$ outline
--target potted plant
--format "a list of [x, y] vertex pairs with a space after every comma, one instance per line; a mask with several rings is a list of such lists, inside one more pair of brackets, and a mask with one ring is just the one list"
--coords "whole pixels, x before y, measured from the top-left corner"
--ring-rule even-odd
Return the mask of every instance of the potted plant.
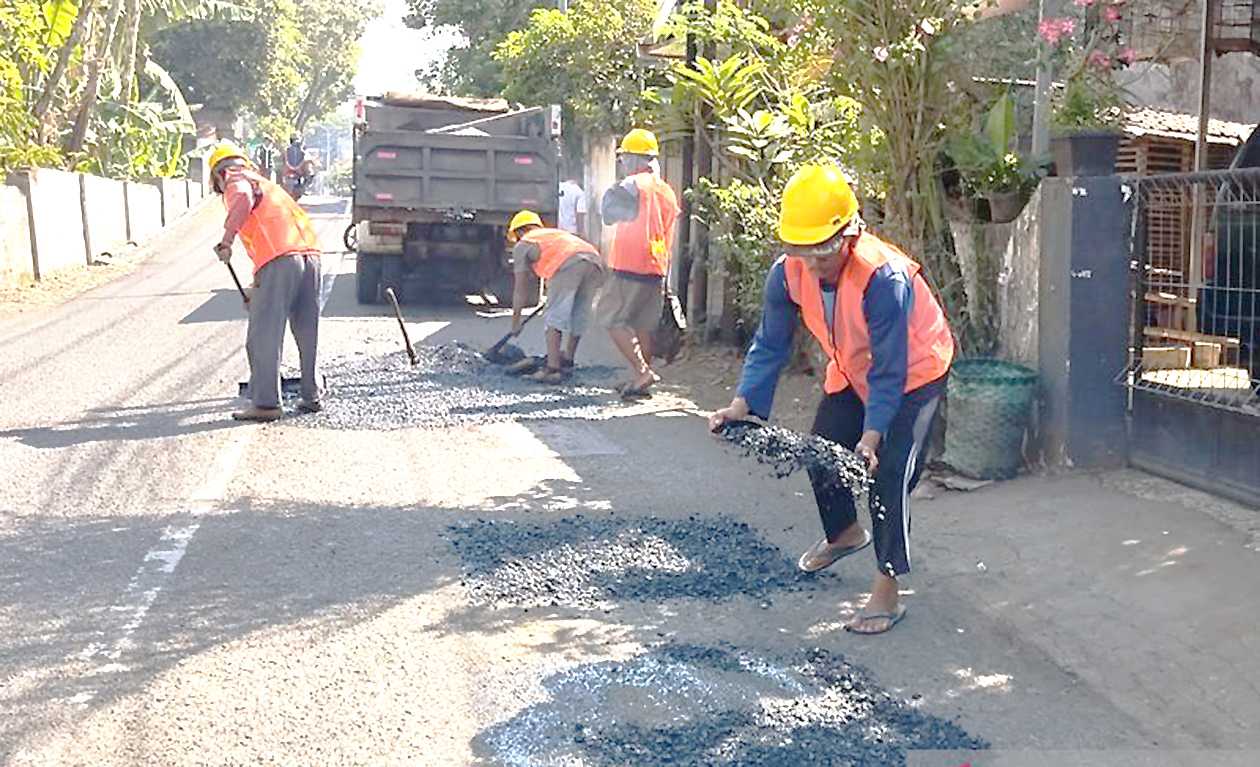
[[1123, 90], [1116, 81], [1116, 72], [1131, 65], [1136, 57], [1133, 49], [1125, 47], [1120, 25], [1126, 0], [1075, 0], [1074, 5], [1082, 10], [1082, 18], [1054, 18], [1043, 20], [1037, 29], [1043, 42], [1042, 54], [1059, 62], [1063, 86], [1055, 93], [1051, 118], [1051, 150], [1057, 174], [1061, 176], [1096, 176], [1114, 174], [1126, 103]]
[[975, 180], [968, 182], [978, 195], [982, 196], [988, 201], [991, 221], [995, 223], [1008, 223], [1016, 219], [1027, 201], [1029, 192], [1035, 187], [1041, 177], [1038, 169], [1025, 158], [1014, 152], [1008, 152], [989, 163]]
[[974, 198], [983, 198], [988, 202], [989, 218], [993, 223], [1006, 223], [1014, 220], [1023, 208], [1029, 192], [1036, 186], [1042, 175], [1039, 164], [1012, 148], [1016, 135], [1014, 103], [1009, 94], [1004, 94], [986, 113], [984, 131], [958, 136], [949, 143], [947, 151], [959, 175], [963, 191]]

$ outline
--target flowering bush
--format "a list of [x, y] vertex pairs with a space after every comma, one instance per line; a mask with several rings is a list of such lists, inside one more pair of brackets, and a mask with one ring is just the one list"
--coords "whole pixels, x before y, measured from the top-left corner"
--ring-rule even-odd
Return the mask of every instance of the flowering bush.
[[1136, 61], [1136, 53], [1124, 42], [1121, 25], [1127, 0], [1073, 0], [1080, 16], [1044, 19], [1038, 26], [1038, 33], [1042, 41], [1041, 55], [1059, 63], [1064, 87], [1056, 96], [1052, 121], [1057, 128], [1067, 130], [1082, 130], [1116, 128], [1121, 121], [1125, 104], [1124, 91], [1116, 82], [1115, 73]]

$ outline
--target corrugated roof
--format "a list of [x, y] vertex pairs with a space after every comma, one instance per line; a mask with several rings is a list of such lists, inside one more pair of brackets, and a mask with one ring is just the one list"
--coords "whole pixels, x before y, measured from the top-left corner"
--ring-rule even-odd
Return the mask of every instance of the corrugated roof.
[[[1198, 128], [1198, 116], [1143, 107], [1130, 110], [1126, 116], [1125, 132], [1132, 136], [1154, 136], [1178, 139], [1192, 142], [1196, 140]], [[1208, 142], [1218, 144], [1241, 145], [1251, 134], [1256, 125], [1245, 124], [1215, 119], [1210, 119], [1208, 129]]]

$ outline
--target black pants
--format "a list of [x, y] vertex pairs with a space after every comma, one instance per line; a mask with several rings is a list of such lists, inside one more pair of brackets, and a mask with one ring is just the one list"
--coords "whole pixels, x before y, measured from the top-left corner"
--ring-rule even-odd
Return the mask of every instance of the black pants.
[[[894, 577], [910, 572], [910, 518], [909, 497], [921, 474], [921, 458], [945, 383], [944, 377], [906, 394], [901, 405], [878, 452], [879, 463], [870, 500], [871, 523], [877, 564], [881, 572]], [[850, 449], [854, 448], [862, 435], [865, 413], [864, 403], [851, 387], [839, 393], [827, 395], [819, 404], [812, 432]], [[825, 482], [811, 469], [811, 479], [825, 534], [832, 541], [857, 520], [853, 495], [842, 486]]]

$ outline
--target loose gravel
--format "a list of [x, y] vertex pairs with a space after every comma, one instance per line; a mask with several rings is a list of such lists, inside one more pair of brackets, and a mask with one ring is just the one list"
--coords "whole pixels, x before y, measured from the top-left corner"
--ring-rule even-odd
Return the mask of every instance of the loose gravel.
[[649, 764], [762, 766], [779, 765], [905, 765], [908, 749], [979, 750], [989, 745], [950, 721], [923, 712], [915, 703], [894, 697], [875, 683], [868, 673], [827, 649], [812, 648], [783, 657], [769, 656], [723, 644], [712, 646], [665, 642], [632, 659], [585, 664], [555, 673], [541, 683], [548, 697], [479, 735], [474, 745], [492, 761], [510, 765], [587, 765], [594, 767]]
[[477, 350], [460, 344], [415, 347], [420, 362], [413, 367], [404, 352], [334, 361], [321, 367], [327, 384], [323, 413], [292, 419], [296, 425], [328, 429], [389, 430], [421, 426], [434, 428], [499, 421], [560, 418], [605, 418], [608, 406], [617, 401], [610, 387], [617, 370], [606, 366], [584, 366], [577, 368], [572, 379], [564, 385], [551, 386], [507, 375], [501, 366], [488, 363]]
[[739, 448], [744, 455], [770, 467], [776, 477], [783, 478], [801, 470], [812, 471], [815, 476], [846, 488], [856, 496], [866, 493], [873, 484], [873, 478], [867, 470], [866, 461], [849, 449], [816, 435], [804, 435], [781, 427], [765, 425], [748, 421], [736, 421], [723, 424], [719, 431], [721, 437]]
[[684, 597], [718, 601], [740, 596], [763, 599], [774, 592], [819, 589], [834, 574], [803, 574], [779, 549], [764, 542], [748, 524], [724, 517], [690, 517], [683, 519], [592, 517], [581, 514], [541, 523], [499, 519], [474, 520], [449, 527], [444, 535], [463, 560], [464, 585], [473, 603], [497, 606], [609, 608], [620, 601], [658, 601]]

